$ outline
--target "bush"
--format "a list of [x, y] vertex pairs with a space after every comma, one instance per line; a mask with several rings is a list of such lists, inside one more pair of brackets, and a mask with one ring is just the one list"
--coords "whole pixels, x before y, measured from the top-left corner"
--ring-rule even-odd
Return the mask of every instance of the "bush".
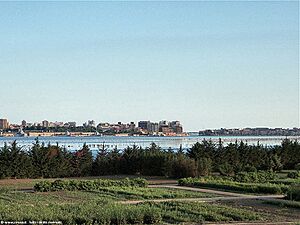
[[52, 183], [49, 181], [42, 181], [40, 182], [39, 182], [34, 185], [34, 189], [37, 191], [42, 192], [46, 192], [51, 191], [51, 189]]
[[299, 163], [295, 165], [295, 169], [298, 171], [300, 171], [300, 163]]
[[289, 187], [287, 191], [286, 198], [289, 200], [300, 201], [300, 185], [293, 185]]
[[170, 164], [168, 169], [167, 170], [169, 171], [166, 175], [173, 178], [196, 177], [197, 169], [195, 161], [192, 159], [187, 158], [183, 156], [181, 157], [175, 158], [168, 164]]
[[39, 182], [35, 184], [34, 189], [35, 191], [42, 192], [54, 191], [65, 190], [71, 191], [78, 190], [96, 190], [105, 187], [117, 186], [122, 187], [145, 187], [149, 184], [146, 180], [141, 178], [137, 178], [133, 179], [125, 178], [126, 179], [118, 180], [101, 179], [93, 180], [55, 180], [54, 182], [44, 181]]
[[276, 173], [268, 171], [261, 171], [257, 172], [240, 172], [235, 175], [234, 180], [234, 181], [248, 183], [263, 183], [268, 182], [275, 179], [277, 177]]
[[292, 178], [295, 179], [300, 177], [300, 172], [298, 171], [292, 171], [294, 172], [289, 172], [287, 175], [288, 178]]

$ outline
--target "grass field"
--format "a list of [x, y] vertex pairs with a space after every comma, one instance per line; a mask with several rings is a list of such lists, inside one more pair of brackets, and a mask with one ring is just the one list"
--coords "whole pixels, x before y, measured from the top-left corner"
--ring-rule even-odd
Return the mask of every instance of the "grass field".
[[126, 200], [143, 200], [167, 198], [198, 198], [213, 197], [217, 195], [198, 192], [194, 192], [181, 190], [177, 190], [161, 188], [152, 188], [130, 187], [105, 187], [101, 189], [93, 191], [69, 191], [43, 192], [29, 193], [18, 191], [11, 191], [7, 188], [3, 189], [0, 189], [1, 197], [0, 201], [6, 200], [10, 202], [15, 202], [24, 203], [24, 201], [30, 203], [30, 204], [36, 202], [40, 204], [44, 202], [49, 203], [65, 203], [80, 202], [103, 198], [107, 200], [113, 200], [117, 201]]
[[19, 220], [26, 220], [61, 221], [65, 224], [136, 224], [146, 223], [149, 224], [165, 222], [173, 223], [184, 222], [222, 221], [243, 221], [260, 220], [264, 218], [257, 213], [247, 210], [214, 204], [209, 204], [193, 202], [189, 203], [172, 202], [164, 203], [144, 203], [136, 205], [122, 205], [117, 203], [115, 197], [109, 198], [93, 193], [81, 191], [70, 192], [66, 191], [51, 193], [11, 193], [9, 192], [1, 193], [0, 208], [1, 220], [7, 220], [12, 221]]
[[[160, 188], [129, 186], [117, 186], [101, 187], [96, 190], [80, 191], [70, 191], [64, 190], [45, 192], [32, 192], [33, 185], [42, 180], [6, 180], [1, 182], [7, 185], [0, 185], [0, 220], [5, 221], [60, 221], [64, 224], [152, 224], [170, 224], [183, 223], [188, 224], [193, 223], [200, 224], [206, 222], [258, 221], [272, 221], [273, 216], [270, 212], [260, 211], [248, 206], [241, 206], [228, 203], [224, 204], [220, 202], [211, 203], [191, 202], [179, 202], [175, 201], [156, 203], [146, 201], [153, 199], [204, 198], [214, 197], [217, 195], [184, 190]], [[145, 202], [133, 205], [120, 203], [128, 200], [145, 200]], [[282, 205], [276, 206], [279, 210]]]
[[190, 222], [217, 221], [240, 221], [263, 220], [264, 216], [249, 210], [234, 208], [236, 207], [224, 206], [219, 204], [190, 202], [188, 203], [174, 202], [154, 203], [146, 202], [134, 205], [121, 204], [119, 201], [130, 200], [145, 200], [167, 198], [175, 199], [178, 198], [201, 198], [214, 197], [217, 195], [191, 191], [160, 188], [138, 187], [104, 187], [98, 190], [86, 191], [71, 191], [37, 192], [24, 192], [23, 188], [32, 188], [37, 181], [30, 180], [29, 182], [20, 182], [23, 184], [10, 184], [0, 187], [0, 220], [9, 221], [61, 221], [65, 224], [146, 224]]

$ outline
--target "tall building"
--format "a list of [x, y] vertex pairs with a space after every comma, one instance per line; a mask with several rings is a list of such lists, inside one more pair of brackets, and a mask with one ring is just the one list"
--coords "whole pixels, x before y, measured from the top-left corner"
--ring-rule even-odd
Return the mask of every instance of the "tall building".
[[49, 121], [45, 120], [43, 121], [42, 122], [42, 127], [47, 128], [49, 127]]
[[162, 125], [161, 127], [160, 125], [159, 131], [165, 134], [172, 133], [173, 131], [170, 127], [166, 125]]
[[0, 129], [5, 130], [3, 129], [8, 129], [9, 127], [9, 123], [7, 119], [0, 119]]
[[172, 121], [170, 124], [171, 127], [173, 131], [174, 132], [178, 134], [183, 132], [183, 129], [181, 123], [180, 125], [180, 121]]
[[21, 123], [22, 127], [26, 127], [27, 125], [27, 123], [24, 119]]
[[76, 127], [76, 122], [72, 121], [74, 122], [68, 122], [70, 128], [71, 127]]
[[150, 121], [139, 121], [138, 123], [138, 127], [144, 130], [149, 130], [150, 126]]
[[159, 132], [159, 124], [157, 123], [153, 123], [151, 122], [150, 124], [149, 131], [153, 133]]
[[169, 124], [169, 121], [163, 120], [159, 122], [159, 126], [169, 126], [170, 122]]
[[96, 127], [96, 124], [94, 120], [88, 120], [87, 122], [83, 124], [83, 126], [88, 127]]
[[129, 127], [132, 131], [133, 130], [135, 129], [135, 123], [134, 122], [130, 122]]

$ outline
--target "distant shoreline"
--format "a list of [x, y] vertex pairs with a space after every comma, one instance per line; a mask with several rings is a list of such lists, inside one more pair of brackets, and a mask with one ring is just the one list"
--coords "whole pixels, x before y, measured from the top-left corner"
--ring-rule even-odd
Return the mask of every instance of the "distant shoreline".
[[36, 134], [33, 134], [34, 132], [29, 135], [19, 135], [15, 133], [6, 133], [2, 135], [0, 135], [0, 138], [4, 138], [23, 137], [35, 138], [44, 137], [65, 137], [63, 138], [72, 137], [189, 137], [210, 138], [232, 138], [239, 137], [237, 138], [258, 137], [271, 137], [269, 138], [276, 137], [280, 137], [293, 138], [299, 137], [300, 139], [300, 135], [278, 135], [274, 134], [266, 135], [216, 135], [198, 135], [193, 132], [189, 133], [190, 132], [180, 134], [176, 134], [168, 135], [170, 134], [156, 135], [148, 135], [134, 134], [134, 135], [122, 133], [120, 134], [96, 134], [93, 132], [79, 132], [79, 134], [75, 134], [67, 135], [60, 132], [40, 132]]

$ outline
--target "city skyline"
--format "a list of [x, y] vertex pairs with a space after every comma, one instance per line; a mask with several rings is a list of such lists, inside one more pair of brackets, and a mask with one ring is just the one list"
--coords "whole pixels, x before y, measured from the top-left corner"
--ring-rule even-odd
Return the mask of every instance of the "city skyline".
[[135, 122], [124, 123], [120, 121], [116, 123], [98, 122], [93, 120], [89, 120], [81, 125], [76, 123], [76, 121], [62, 122], [54, 122], [46, 120], [39, 122], [34, 122], [34, 123], [23, 120], [17, 124], [12, 124], [6, 119], [0, 118], [0, 137], [6, 137], [47, 136], [94, 136], [111, 135], [134, 136], [144, 135], [161, 136], [187, 136], [187, 133], [183, 132], [183, 127], [179, 120], [173, 121], [162, 120], [158, 122], [149, 121], [138, 121], [137, 126]]
[[[178, 122], [182, 126], [183, 124], [178, 120], [171, 120], [161, 119], [157, 121], [153, 121], [148, 119], [137, 121], [122, 121], [118, 120], [112, 121], [98, 121], [93, 119], [83, 120], [84, 122], [80, 122], [73, 120], [64, 121], [58, 120], [48, 120], [46, 119], [38, 121], [31, 121], [24, 119], [18, 122], [12, 122], [6, 118], [0, 118], [0, 123], [2, 125], [4, 120], [8, 127], [10, 126], [33, 127], [39, 126], [44, 128], [49, 127], [96, 127], [106, 124], [111, 125], [128, 125], [133, 124], [137, 127], [141, 128], [144, 126], [149, 126], [149, 122], [152, 126], [156, 124], [159, 125], [163, 123], [169, 123]], [[237, 130], [258, 129], [275, 129], [273, 130], [280, 129], [298, 129], [298, 127], [265, 127], [261, 126], [255, 127], [251, 127], [228, 127], [208, 128], [193, 130], [185, 130], [185, 132], [197, 132], [227, 130], [225, 129], [233, 130]], [[1, 130], [1, 125], [0, 128]]]
[[1, 86], [0, 90], [1, 102], [0, 118], [7, 118], [13, 123], [19, 123], [25, 118], [29, 121], [41, 121], [45, 119], [52, 121], [77, 121], [81, 124], [90, 118], [99, 121], [138, 121], [145, 120], [158, 121], [162, 119], [180, 120], [187, 131], [196, 131], [204, 129], [256, 127], [299, 127], [299, 2], [286, 2], [89, 2], [0, 2], [0, 27], [2, 31], [0, 38]]

